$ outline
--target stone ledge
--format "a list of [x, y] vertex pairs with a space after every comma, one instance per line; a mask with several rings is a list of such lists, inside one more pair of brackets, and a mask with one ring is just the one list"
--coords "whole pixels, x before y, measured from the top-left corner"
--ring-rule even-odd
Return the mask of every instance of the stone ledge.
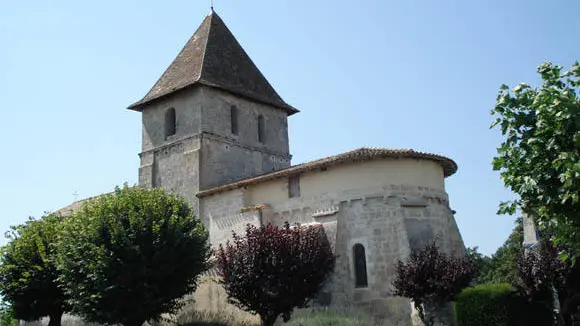
[[339, 206], [335, 206], [327, 209], [316, 210], [311, 216], [314, 218], [318, 218], [330, 216], [334, 215], [339, 212]]

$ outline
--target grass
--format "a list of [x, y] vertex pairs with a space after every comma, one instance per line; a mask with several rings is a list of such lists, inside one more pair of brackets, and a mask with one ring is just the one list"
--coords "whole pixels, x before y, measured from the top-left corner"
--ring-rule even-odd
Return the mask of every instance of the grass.
[[291, 326], [399, 326], [395, 323], [380, 323], [373, 320], [367, 315], [356, 313], [346, 313], [325, 309], [308, 310], [303, 312], [299, 312], [293, 315], [292, 319], [284, 325]]
[[175, 321], [172, 325], [162, 325], [165, 326], [173, 326], [177, 325], [184, 326], [260, 326], [260, 319], [256, 316], [245, 313], [241, 313], [225, 308], [218, 308], [220, 309], [215, 311], [205, 310], [198, 310], [193, 307], [187, 308], [176, 316]]
[[[340, 312], [327, 309], [314, 309], [308, 310], [298, 311], [293, 314], [291, 320], [287, 323], [282, 323], [280, 319], [276, 325], [293, 326], [399, 326], [399, 324], [393, 323], [378, 323], [372, 320], [369, 316], [361, 314]], [[225, 311], [216, 312], [202, 311], [192, 309], [187, 312], [179, 315], [174, 325], [193, 326], [260, 326], [259, 320], [256, 315], [249, 318], [247, 316]]]
[[[253, 315], [221, 307], [218, 311], [198, 310], [191, 306], [187, 306], [179, 314], [171, 318], [165, 318], [159, 323], [150, 326], [260, 326], [260, 321], [258, 317]], [[282, 323], [280, 319], [276, 325], [293, 326], [398, 326], [403, 324], [391, 323], [378, 323], [374, 321], [367, 315], [345, 311], [338, 311], [327, 309], [309, 309], [294, 312], [289, 323]], [[99, 325], [84, 322], [83, 320], [77, 317], [65, 315], [62, 321], [62, 326], [97, 326]], [[34, 326], [48, 325], [48, 320], [43, 320], [37, 323], [27, 323], [27, 325]]]

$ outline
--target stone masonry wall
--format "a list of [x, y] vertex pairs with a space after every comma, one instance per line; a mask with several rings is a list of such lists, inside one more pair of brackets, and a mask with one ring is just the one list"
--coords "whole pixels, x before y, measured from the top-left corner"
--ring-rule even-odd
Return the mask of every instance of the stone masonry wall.
[[200, 143], [199, 137], [186, 137], [148, 151], [141, 153], [141, 165], [139, 171], [139, 185], [147, 187], [163, 187], [168, 191], [177, 193], [184, 197], [185, 200], [191, 204], [196, 214], [199, 214], [199, 201], [195, 194], [199, 189]]
[[202, 149], [201, 154], [202, 158], [200, 166], [200, 187], [205, 188], [222, 185], [250, 177], [267, 172], [271, 172], [288, 167], [289, 162], [289, 158], [285, 155], [263, 149], [257, 149], [244, 146], [240, 146], [230, 139], [214, 135], [204, 134], [202, 141]]
[[[202, 92], [204, 104], [202, 104], [201, 127], [203, 134], [200, 189], [213, 187], [265, 173], [290, 167], [291, 156], [289, 152], [287, 113], [282, 110], [266, 105], [251, 101], [220, 91], [211, 88], [203, 87]], [[231, 106], [236, 106], [238, 114], [238, 134], [233, 134], [231, 128]], [[265, 136], [263, 142], [258, 141], [258, 115], [264, 116], [265, 126]]]
[[[404, 324], [411, 324], [412, 307], [409, 300], [392, 296], [391, 284], [396, 261], [407, 257], [412, 248], [416, 248], [437, 237], [439, 244], [445, 252], [463, 252], [463, 244], [449, 205], [448, 196], [436, 180], [438, 173], [435, 168], [429, 176], [430, 162], [415, 165], [403, 162], [355, 163], [356, 169], [338, 168], [306, 173], [301, 176], [301, 197], [288, 199], [287, 180], [282, 179], [202, 198], [202, 211], [211, 221], [212, 241], [226, 242], [233, 229], [241, 229], [247, 221], [269, 223], [281, 226], [285, 221], [303, 223], [322, 223], [338, 257], [335, 272], [316, 302], [325, 303], [343, 309], [349, 308], [373, 315], [378, 319], [386, 319]], [[368, 288], [355, 288], [352, 248], [358, 242], [365, 247], [368, 278]], [[244, 207], [263, 204], [261, 215], [254, 212], [241, 214], [240, 210]], [[409, 184], [389, 184], [389, 181], [403, 181], [407, 173]], [[362, 174], [373, 171], [374, 177], [366, 179]], [[390, 169], [401, 168], [392, 175]], [[420, 186], [421, 180], [431, 186]], [[401, 166], [414, 167], [407, 171]], [[416, 174], [422, 174], [422, 178], [416, 178]], [[414, 168], [422, 170], [414, 172]]]
[[[210, 87], [199, 86], [186, 89], [149, 104], [142, 112], [142, 141], [141, 164], [139, 170], [139, 185], [149, 187], [161, 187], [180, 194], [194, 207], [195, 211], [199, 212], [199, 202], [195, 194], [201, 189], [219, 185], [288, 167], [291, 157], [289, 153], [287, 115], [285, 111], [252, 101]], [[176, 119], [176, 130], [174, 135], [165, 137], [165, 113], [171, 108], [175, 109]], [[234, 134], [231, 129], [231, 106], [238, 107], [238, 133]], [[265, 117], [265, 138], [263, 142], [258, 142], [258, 114]]]

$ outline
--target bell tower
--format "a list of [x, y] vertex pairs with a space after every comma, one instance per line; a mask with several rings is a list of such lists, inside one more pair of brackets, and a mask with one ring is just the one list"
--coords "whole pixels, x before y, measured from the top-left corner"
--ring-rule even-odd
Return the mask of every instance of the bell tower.
[[142, 113], [142, 149], [140, 154], [139, 185], [149, 187], [163, 187], [184, 197], [198, 213], [199, 202], [195, 194], [201, 190], [289, 167], [290, 160], [287, 117], [299, 111], [283, 101], [252, 61], [218, 15], [212, 10], [180, 52], [151, 89], [142, 99], [127, 108]]

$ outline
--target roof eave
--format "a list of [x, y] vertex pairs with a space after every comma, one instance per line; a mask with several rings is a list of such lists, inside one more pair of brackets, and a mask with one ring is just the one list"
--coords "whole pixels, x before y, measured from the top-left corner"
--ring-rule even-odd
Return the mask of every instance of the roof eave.
[[241, 96], [250, 100], [254, 101], [281, 109], [286, 111], [289, 117], [290, 116], [301, 111], [284, 102], [284, 105], [279, 105], [269, 102], [260, 99], [255, 97], [242, 94], [232, 91], [222, 87], [201, 81], [198, 81], [182, 87], [174, 89], [169, 92], [161, 94], [155, 97], [150, 98], [146, 100], [144, 98], [134, 103], [127, 107], [128, 110], [132, 110], [134, 111], [141, 112], [146, 105], [180, 91], [192, 86], [200, 84], [209, 87], [219, 89], [226, 92], [239, 96]]
[[[441, 155], [426, 153], [412, 151], [403, 155], [398, 155], [390, 156], [383, 154], [369, 156], [359, 160], [347, 161], [335, 160], [337, 161], [320, 162], [314, 161], [300, 164], [276, 171], [241, 180], [228, 184], [202, 190], [197, 193], [196, 197], [200, 198], [233, 190], [268, 181], [292, 176], [315, 170], [316, 169], [329, 167], [346, 163], [353, 163], [369, 161], [381, 158], [403, 159], [407, 158], [410, 159], [429, 160], [440, 164], [443, 170], [444, 178], [449, 177], [457, 172], [458, 168], [457, 163], [450, 159]], [[363, 150], [363, 148], [337, 155], [336, 157]]]

